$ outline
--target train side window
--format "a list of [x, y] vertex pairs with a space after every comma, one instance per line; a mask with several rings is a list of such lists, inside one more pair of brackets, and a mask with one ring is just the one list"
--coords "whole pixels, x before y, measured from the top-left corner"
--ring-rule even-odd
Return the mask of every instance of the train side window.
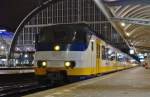
[[105, 46], [102, 46], [102, 59], [105, 60], [106, 58], [106, 51]]

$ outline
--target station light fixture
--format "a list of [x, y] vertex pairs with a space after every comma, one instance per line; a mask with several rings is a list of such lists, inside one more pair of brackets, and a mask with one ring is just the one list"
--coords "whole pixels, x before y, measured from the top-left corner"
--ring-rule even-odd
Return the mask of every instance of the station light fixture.
[[131, 35], [128, 33], [125, 34], [129, 37]]
[[1, 48], [3, 50], [6, 48], [2, 45]]
[[0, 32], [6, 32], [6, 30], [4, 29], [0, 29]]
[[121, 26], [124, 27], [127, 25], [123, 22], [121, 22]]
[[26, 58], [28, 58], [28, 55], [26, 54], [23, 56]]
[[129, 53], [132, 54], [134, 54], [134, 50], [132, 49], [130, 49]]

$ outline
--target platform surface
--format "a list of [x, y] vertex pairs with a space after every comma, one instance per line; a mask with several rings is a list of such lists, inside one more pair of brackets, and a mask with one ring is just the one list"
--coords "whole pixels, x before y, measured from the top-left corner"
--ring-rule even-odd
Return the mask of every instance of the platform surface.
[[142, 67], [138, 67], [134, 68], [111, 74], [87, 80], [78, 82], [64, 86], [59, 87], [57, 88], [51, 89], [44, 91], [39, 92], [24, 96], [25, 97], [150, 97], [150, 69], [147, 69], [147, 70]]

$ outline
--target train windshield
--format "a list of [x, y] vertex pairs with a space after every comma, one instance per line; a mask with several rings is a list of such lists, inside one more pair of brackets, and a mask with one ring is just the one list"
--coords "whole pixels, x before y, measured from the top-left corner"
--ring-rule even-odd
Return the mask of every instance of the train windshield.
[[60, 43], [64, 44], [75, 43], [73, 42], [78, 43], [87, 43], [90, 36], [89, 34], [89, 30], [88, 27], [77, 26], [69, 25], [54, 25], [56, 26], [45, 27], [45, 28], [41, 30], [40, 34], [38, 36], [38, 42], [41, 43]]

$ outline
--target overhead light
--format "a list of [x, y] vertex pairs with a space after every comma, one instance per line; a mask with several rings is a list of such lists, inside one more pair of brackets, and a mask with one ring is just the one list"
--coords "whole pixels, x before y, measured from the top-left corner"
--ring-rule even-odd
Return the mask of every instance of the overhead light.
[[129, 37], [131, 35], [128, 33], [125, 34]]
[[126, 24], [122, 22], [121, 21], [121, 26], [124, 27], [126, 26]]
[[28, 55], [26, 54], [23, 56], [26, 58], [28, 58]]
[[1, 48], [3, 51], [5, 47], [3, 46], [1, 46]]
[[134, 54], [134, 50], [132, 49], [130, 49], [129, 53], [132, 54]]
[[6, 32], [6, 30], [4, 29], [0, 29], [0, 32]]

